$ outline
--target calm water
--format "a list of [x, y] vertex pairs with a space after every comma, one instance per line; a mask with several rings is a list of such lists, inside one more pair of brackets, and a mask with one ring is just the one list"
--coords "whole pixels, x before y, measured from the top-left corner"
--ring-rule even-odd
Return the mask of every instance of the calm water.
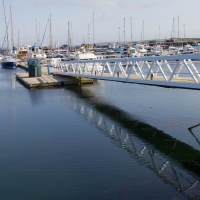
[[184, 199], [200, 199], [200, 127], [196, 127], [190, 132], [188, 128], [200, 123], [200, 91], [179, 89], [174, 89], [101, 81], [88, 85], [46, 89], [37, 89], [29, 90], [15, 80], [15, 73], [24, 71], [20, 69], [8, 70], [0, 68], [0, 122], [1, 126], [0, 139], [0, 200], [22, 200], [26, 199], [37, 200], [65, 200], [116, 200], [151, 199], [155, 200]]

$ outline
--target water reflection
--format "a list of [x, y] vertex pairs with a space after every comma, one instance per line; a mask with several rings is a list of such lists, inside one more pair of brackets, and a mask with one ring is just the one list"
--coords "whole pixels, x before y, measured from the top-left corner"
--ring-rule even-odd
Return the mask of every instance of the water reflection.
[[105, 136], [112, 140], [114, 144], [127, 151], [131, 157], [136, 158], [140, 164], [153, 171], [161, 179], [167, 184], [171, 185], [176, 190], [189, 199], [194, 199], [199, 197], [200, 191], [199, 175], [200, 163], [200, 151], [196, 150], [187, 144], [172, 137], [160, 130], [147, 124], [128, 114], [122, 110], [109, 104], [98, 97], [92, 92], [88, 90], [82, 90], [81, 87], [67, 87], [72, 92], [64, 92], [63, 96], [74, 110], [76, 111], [105, 134]]

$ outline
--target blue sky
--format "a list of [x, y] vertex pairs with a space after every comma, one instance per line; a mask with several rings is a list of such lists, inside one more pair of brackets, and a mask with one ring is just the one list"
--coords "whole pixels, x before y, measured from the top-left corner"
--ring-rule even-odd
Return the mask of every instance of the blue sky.
[[[20, 43], [25, 44], [34, 44], [36, 41], [36, 21], [37, 23], [38, 33], [40, 28], [40, 38], [42, 40], [50, 12], [52, 16], [52, 26], [53, 44], [58, 43], [61, 45], [68, 42], [68, 20], [72, 24], [73, 38], [73, 42], [76, 46], [83, 42], [83, 37], [87, 42], [88, 36], [88, 23], [90, 26], [90, 41], [93, 42], [93, 12], [94, 14], [94, 40], [96, 43], [103, 42], [117, 42], [119, 39], [119, 26], [120, 28], [120, 37], [121, 41], [124, 40], [123, 34], [124, 30], [124, 16], [125, 18], [125, 41], [131, 41], [131, 28], [130, 17], [132, 17], [132, 37], [135, 42], [141, 39], [142, 24], [144, 19], [144, 39], [152, 39], [159, 38], [159, 25], [160, 27], [160, 38], [170, 38], [172, 29], [173, 19], [175, 16], [175, 33], [178, 37], [178, 25], [177, 20], [179, 15], [180, 36], [184, 37], [184, 24], [185, 26], [185, 36], [188, 37], [200, 38], [200, 26], [199, 22], [200, 14], [199, 10], [200, 6], [200, 0], [170, 0], [166, 1], [160, 0], [82, 0], [5, 0], [5, 4], [7, 16], [8, 19], [9, 17], [10, 4], [12, 8], [14, 35], [15, 44], [18, 44], [18, 30], [19, 32]], [[3, 1], [1, 0], [0, 12], [1, 16], [0, 21], [0, 38], [1, 36], [0, 46], [6, 31], [4, 19]], [[49, 45], [49, 28], [48, 28], [44, 38], [44, 43]]]

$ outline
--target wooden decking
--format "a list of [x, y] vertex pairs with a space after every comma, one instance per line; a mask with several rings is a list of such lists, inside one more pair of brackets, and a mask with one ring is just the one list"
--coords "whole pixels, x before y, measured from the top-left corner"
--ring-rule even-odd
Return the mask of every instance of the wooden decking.
[[[48, 74], [48, 70], [46, 66], [42, 66], [42, 76], [40, 77], [29, 77], [29, 73], [28, 72], [20, 73], [16, 73], [16, 78], [27, 87], [30, 88], [36, 88], [51, 87], [67, 85], [80, 83], [80, 81], [81, 80], [76, 77], [68, 76], [70, 77], [62, 76], [57, 76], [52, 73], [58, 72], [56, 68], [51, 68], [51, 74]], [[23, 62], [24, 63], [18, 63], [17, 66], [28, 71], [28, 68], [27, 63]], [[81, 82], [82, 83], [91, 83], [94, 81], [91, 79], [83, 79]]]

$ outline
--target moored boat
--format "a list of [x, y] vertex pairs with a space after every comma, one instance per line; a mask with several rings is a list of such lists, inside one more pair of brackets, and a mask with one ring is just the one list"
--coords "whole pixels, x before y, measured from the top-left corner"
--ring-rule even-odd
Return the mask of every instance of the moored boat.
[[194, 53], [194, 49], [190, 44], [186, 44], [183, 49], [183, 53], [187, 54]]
[[29, 49], [26, 47], [20, 46], [22, 47], [18, 47], [17, 50], [17, 54], [16, 52], [17, 56], [17, 59], [25, 61], [27, 60], [29, 53]]
[[5, 57], [4, 57], [1, 63], [2, 67], [3, 68], [12, 69], [16, 68], [17, 64], [16, 63], [16, 59], [11, 56], [7, 56]]
[[178, 48], [173, 46], [169, 46], [168, 49], [168, 54], [171, 55], [176, 55], [178, 52]]
[[[82, 61], [93, 60], [97, 60], [97, 56], [93, 53], [87, 52], [86, 53], [82, 53], [78, 54], [75, 56], [75, 60]], [[90, 71], [92, 70], [97, 71], [95, 70], [100, 71], [104, 70], [103, 69], [103, 66], [99, 63], [97, 61], [97, 64], [96, 62], [94, 66], [93, 63], [88, 63], [85, 65], [84, 63], [80, 63], [81, 67], [85, 69], [86, 71]]]

